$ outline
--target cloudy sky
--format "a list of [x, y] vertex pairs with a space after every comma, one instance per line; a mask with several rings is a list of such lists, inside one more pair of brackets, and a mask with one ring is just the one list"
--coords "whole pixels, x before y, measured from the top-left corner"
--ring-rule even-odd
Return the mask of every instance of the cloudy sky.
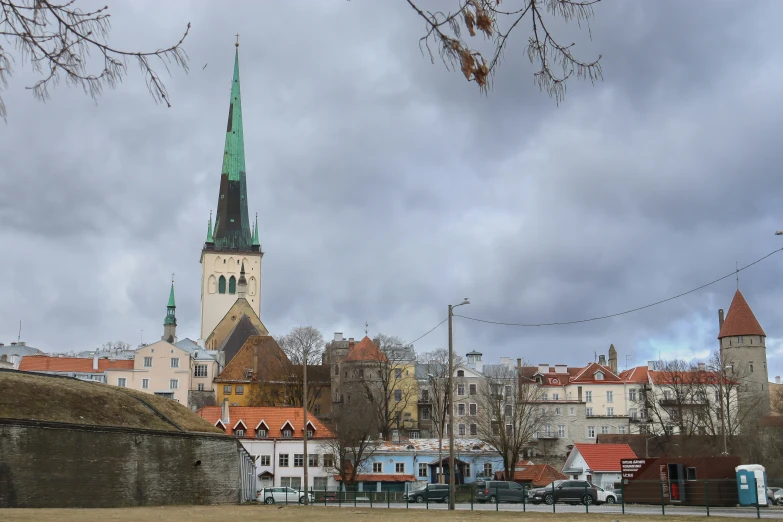
[[[202, 1], [186, 2], [110, 2], [115, 47], [152, 50], [170, 44], [192, 22], [185, 48], [191, 59], [189, 75], [176, 69], [167, 84], [174, 107], [156, 106], [134, 64], [126, 81], [94, 103], [78, 89], [59, 86], [47, 103], [38, 102], [26, 88], [37, 79], [21, 62], [3, 95], [10, 115], [0, 127], [0, 270], [6, 277], [0, 299], [0, 342], [15, 341], [21, 319], [23, 341], [47, 351], [88, 350], [110, 340], [151, 341], [160, 338], [171, 273], [176, 273], [178, 335], [198, 337], [200, 256], [210, 210], [216, 207], [236, 32], [241, 34], [240, 59], [250, 212], [258, 212], [263, 251], [262, 319], [274, 335], [301, 324], [360, 338], [365, 327], [414, 341], [447, 316], [447, 304], [472, 299], [459, 313], [496, 321], [534, 323], [578, 320], [638, 307], [697, 287], [782, 247], [781, 228], [783, 106], [779, 27], [783, 6], [778, 1], [689, 3], [606, 0], [597, 7], [591, 35], [570, 27], [560, 33], [587, 59], [601, 54], [605, 80], [595, 85], [572, 82], [560, 107], [532, 83], [532, 68], [522, 52], [528, 33], [520, 29], [487, 97], [479, 94], [475, 85], [422, 56], [418, 43], [424, 26], [403, 0], [263, 3]], [[455, 320], [455, 348], [459, 353], [478, 348], [490, 362], [504, 355], [533, 362], [583, 364], [616, 345], [621, 367], [661, 356], [704, 357], [717, 346], [717, 308], [727, 309], [737, 285], [733, 278], [667, 304], [607, 320], [560, 327], [521, 328]], [[740, 274], [740, 286], [769, 337], [770, 377], [783, 373], [782, 252]], [[416, 343], [417, 352], [448, 345], [445, 324]]]

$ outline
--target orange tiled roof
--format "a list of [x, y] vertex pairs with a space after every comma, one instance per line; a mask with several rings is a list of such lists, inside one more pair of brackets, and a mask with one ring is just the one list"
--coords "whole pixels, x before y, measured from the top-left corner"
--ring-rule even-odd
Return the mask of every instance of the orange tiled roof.
[[[581, 370], [581, 372], [575, 377], [571, 379], [570, 383], [578, 382], [583, 383], [587, 382], [600, 384], [605, 382], [616, 383], [622, 379], [612, 372], [608, 366], [599, 365], [598, 363], [591, 363]], [[604, 374], [604, 378], [601, 380], [595, 380], [595, 373], [600, 371]]]
[[[263, 420], [269, 431], [269, 439], [277, 439], [281, 438], [283, 428], [287, 423], [291, 424], [294, 431], [293, 439], [302, 438], [303, 426], [302, 408], [296, 407], [265, 407], [243, 406], [229, 406], [229, 418], [224, 427], [227, 434], [234, 435], [234, 427], [238, 425], [240, 420], [245, 427], [245, 438], [256, 438], [256, 429]], [[319, 439], [335, 437], [330, 430], [310, 412], [308, 412], [308, 422], [314, 429], [314, 438]], [[215, 426], [222, 417], [222, 406], [208, 406], [201, 409], [196, 413]]]
[[590, 444], [576, 443], [573, 450], [578, 450], [584, 459], [588, 466], [593, 472], [598, 471], [621, 471], [620, 463], [621, 459], [636, 459], [637, 456], [628, 444]]
[[[545, 486], [556, 480], [564, 480], [569, 478], [550, 465], [546, 464], [528, 464], [518, 463], [515, 467], [513, 481], [518, 482], [530, 483], [532, 486], [539, 487]], [[503, 477], [503, 471], [498, 471], [495, 478]]]
[[134, 366], [134, 360], [112, 360], [105, 358], [98, 358], [98, 370], [93, 370], [93, 358], [54, 357], [41, 355], [23, 356], [20, 362], [19, 371], [40, 371], [63, 372], [90, 373], [101, 373], [108, 369], [125, 369], [132, 370]]
[[648, 366], [639, 366], [637, 367], [631, 368], [620, 373], [620, 378], [626, 382], [639, 383], [648, 383]]
[[[217, 377], [215, 382], [239, 381], [243, 382], [258, 381], [282, 381], [291, 373], [291, 363], [275, 339], [270, 336], [250, 336]], [[253, 370], [251, 376], [248, 378], [248, 370]]]
[[[372, 482], [376, 481], [391, 482], [414, 482], [418, 479], [413, 475], [405, 474], [357, 474], [355, 480], [361, 482]], [[335, 480], [340, 481], [343, 479], [339, 475], [335, 475]]]
[[728, 311], [724, 322], [720, 330], [718, 338], [721, 339], [725, 337], [745, 335], [753, 335], [766, 336], [766, 335], [756, 318], [741, 292], [737, 290]]
[[371, 361], [388, 361], [388, 359], [368, 336], [365, 336], [362, 340], [353, 347], [343, 362], [362, 361], [370, 362]]

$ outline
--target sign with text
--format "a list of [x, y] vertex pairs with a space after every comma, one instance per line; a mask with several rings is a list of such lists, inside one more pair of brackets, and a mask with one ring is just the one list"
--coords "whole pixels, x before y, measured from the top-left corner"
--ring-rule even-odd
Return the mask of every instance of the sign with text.
[[623, 479], [630, 479], [635, 478], [635, 476], [642, 468], [646, 467], [647, 463], [654, 459], [623, 459], [620, 461], [621, 465], [621, 471]]

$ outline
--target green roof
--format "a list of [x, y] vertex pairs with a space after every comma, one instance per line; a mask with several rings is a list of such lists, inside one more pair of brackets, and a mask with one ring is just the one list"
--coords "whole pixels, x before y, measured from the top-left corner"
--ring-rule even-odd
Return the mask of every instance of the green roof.
[[174, 285], [172, 281], [169, 298], [168, 302], [167, 307], [174, 308], [176, 307], [175, 302]]
[[223, 164], [221, 172], [227, 174], [230, 181], [238, 181], [245, 178], [245, 162], [242, 117], [239, 73], [238, 48], [235, 54], [235, 59], [231, 93], [229, 117], [224, 151]]

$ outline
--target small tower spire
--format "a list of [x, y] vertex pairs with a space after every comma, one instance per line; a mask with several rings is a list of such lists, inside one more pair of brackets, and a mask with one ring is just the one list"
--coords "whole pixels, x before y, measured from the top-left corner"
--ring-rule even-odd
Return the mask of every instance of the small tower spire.
[[247, 282], [245, 276], [244, 262], [241, 265], [240, 276], [237, 283], [237, 298], [246, 298], [247, 292]]
[[208, 224], [208, 229], [206, 243], [208, 245], [214, 245], [213, 233], [212, 220], [212, 212], [210, 209], [210, 214]]
[[170, 343], [176, 342], [176, 327], [177, 325], [175, 313], [176, 306], [175, 302], [174, 285], [174, 274], [172, 274], [172, 279], [169, 299], [167, 305], [167, 312], [164, 321], [164, 334], [161, 339]]
[[256, 212], [252, 240], [252, 251], [258, 251], [260, 248], [259, 234], [258, 227], [258, 215]]

